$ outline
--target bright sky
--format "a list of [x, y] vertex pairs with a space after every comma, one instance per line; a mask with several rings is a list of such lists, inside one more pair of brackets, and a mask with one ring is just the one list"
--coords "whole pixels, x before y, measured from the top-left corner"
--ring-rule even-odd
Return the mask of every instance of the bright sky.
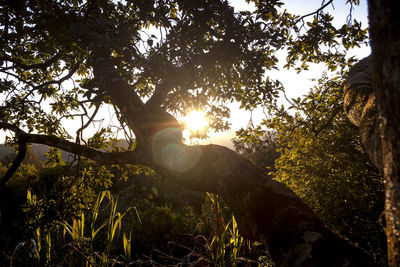
[[[252, 112], [239, 109], [239, 104], [234, 103], [229, 106], [231, 110], [231, 115], [230, 119], [231, 127], [231, 131], [220, 133], [210, 133], [208, 138], [199, 142], [204, 144], [211, 143], [224, 145], [232, 148], [233, 146], [230, 140], [235, 136], [235, 132], [241, 128], [246, 128], [251, 117], [254, 124], [260, 123], [264, 116], [261, 108], [257, 109]], [[324, 67], [318, 66], [311, 66], [309, 71], [298, 74], [294, 70], [289, 71], [285, 70], [268, 72], [270, 76], [279, 80], [283, 84], [286, 89], [286, 93], [288, 97], [292, 98], [301, 96], [307, 93], [308, 89], [314, 85], [311, 79], [320, 77]], [[313, 12], [321, 6], [322, 0], [282, 0], [285, 4], [284, 8], [288, 10], [288, 12], [300, 15], [304, 15]], [[335, 0], [334, 4], [325, 9], [326, 12], [330, 12], [335, 18], [334, 22], [340, 25], [344, 24], [349, 13], [350, 6], [345, 4], [345, 0]], [[367, 7], [366, 0], [361, 0], [360, 6], [356, 6], [352, 13], [354, 18], [362, 22], [362, 25], [366, 27], [368, 25], [367, 18]], [[103, 126], [107, 126], [109, 118], [115, 119], [114, 112], [111, 107], [102, 109], [102, 113], [108, 118], [102, 123], [98, 123], [93, 129], [99, 129]], [[230, 0], [236, 11], [240, 10], [253, 9], [244, 0]], [[367, 46], [359, 49], [355, 49], [350, 53], [360, 59], [370, 54], [370, 50]], [[76, 129], [80, 127], [80, 122], [70, 120], [64, 125], [74, 137]], [[277, 56], [283, 66], [285, 62], [285, 54], [283, 53]], [[0, 131], [0, 143], [4, 143], [5, 131]], [[94, 133], [87, 131], [86, 139]], [[121, 134], [118, 138], [124, 138]]]
[[[286, 89], [286, 95], [290, 98], [296, 98], [306, 94], [315, 84], [311, 79], [320, 77], [324, 69], [322, 66], [315, 65], [310, 67], [309, 71], [298, 74], [293, 70], [285, 70], [268, 72], [270, 76], [279, 80], [283, 84]], [[235, 137], [235, 132], [241, 128], [247, 128], [250, 118], [252, 118], [254, 125], [260, 123], [265, 116], [260, 108], [252, 112], [239, 109], [239, 104], [231, 104], [231, 130], [224, 133], [210, 134], [211, 139], [206, 141], [231, 147], [233, 146], [231, 139]], [[318, 9], [321, 6], [322, 0], [309, 0], [305, 1], [295, 0], [282, 0], [285, 4], [284, 8], [290, 13], [301, 15], [308, 14]], [[349, 14], [350, 6], [345, 4], [345, 0], [335, 0], [333, 6], [331, 5], [324, 10], [330, 13], [334, 16], [334, 22], [338, 25], [342, 25], [346, 22], [346, 18]], [[363, 27], [367, 27], [368, 23], [367, 18], [367, 4], [366, 0], [361, 0], [359, 6], [355, 6], [352, 12], [353, 17], [362, 23]], [[349, 56], [354, 56], [360, 60], [370, 54], [370, 48], [365, 46], [349, 52]], [[232, 0], [230, 1], [234, 6], [236, 10], [245, 10], [246, 7], [241, 0]], [[278, 57], [283, 67], [286, 55], [283, 53]]]

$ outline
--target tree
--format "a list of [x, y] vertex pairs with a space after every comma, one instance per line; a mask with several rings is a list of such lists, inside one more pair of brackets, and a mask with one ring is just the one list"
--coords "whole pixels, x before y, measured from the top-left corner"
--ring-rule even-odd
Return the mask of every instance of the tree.
[[382, 160], [384, 171], [386, 194], [386, 201], [385, 212], [386, 226], [385, 228], [388, 240], [389, 261], [392, 266], [398, 266], [400, 263], [400, 178], [399, 164], [400, 160], [400, 131], [399, 122], [400, 108], [399, 109], [400, 98], [399, 69], [400, 47], [398, 41], [400, 37], [400, 21], [393, 9], [395, 5], [394, 1], [369, 1], [370, 24], [373, 70], [373, 82], [375, 91], [381, 134]]
[[308, 204], [328, 226], [368, 250], [370, 254], [375, 256], [376, 261], [381, 265], [385, 263], [386, 242], [382, 228], [378, 221], [384, 205], [384, 190], [383, 179], [378, 170], [370, 161], [361, 143], [358, 128], [350, 123], [343, 109], [343, 89], [347, 74], [329, 78], [326, 74], [318, 80], [318, 85], [311, 89], [309, 93], [303, 97], [295, 99], [287, 99], [291, 102], [287, 108], [277, 107], [271, 119], [262, 122], [269, 128], [277, 131], [277, 148], [281, 155], [275, 162], [275, 170], [272, 176], [277, 180], [286, 184]]
[[251, 161], [256, 165], [261, 168], [266, 169], [267, 173], [275, 170], [274, 164], [276, 159], [278, 158], [280, 154], [277, 150], [277, 133], [274, 131], [263, 131], [261, 127], [255, 128], [251, 127], [245, 130], [241, 128], [237, 133], [238, 138], [232, 139], [235, 149], [238, 153]]
[[384, 173], [386, 198], [385, 207], [385, 230], [388, 242], [388, 254], [390, 266], [398, 266], [400, 262], [400, 191], [399, 168], [398, 163], [400, 159], [399, 105], [400, 88], [399, 81], [399, 65], [400, 47], [398, 43], [400, 36], [400, 22], [395, 13], [391, 10], [396, 4], [392, 1], [371, 1], [369, 3], [370, 28], [372, 55], [359, 63], [353, 70], [347, 83], [345, 108], [348, 116], [354, 124], [360, 128], [360, 134], [372, 161]]
[[[279, 1], [255, 1], [258, 11], [235, 13], [226, 1], [130, 1], [117, 3], [110, 1], [20, 1], [5, 1], [1, 8], [1, 92], [6, 98], [0, 110], [0, 128], [14, 132], [19, 149], [18, 155], [0, 183], [3, 189], [24, 157], [27, 143], [42, 143], [88, 158], [103, 164], [142, 164], [183, 185], [198, 190], [216, 193], [224, 198], [235, 214], [240, 229], [247, 238], [262, 240], [269, 248], [272, 256], [279, 265], [339, 265], [349, 263], [353, 265], [368, 266], [372, 264], [365, 253], [325, 227], [321, 220], [287, 187], [273, 180], [261, 170], [229, 149], [217, 145], [189, 146], [182, 143], [181, 126], [171, 113], [178, 114], [192, 107], [207, 109], [212, 117], [215, 130], [227, 128], [222, 118], [227, 112], [223, 105], [227, 101], [235, 99], [248, 109], [261, 104], [268, 105], [277, 94], [279, 84], [263, 76], [266, 69], [276, 68], [275, 52], [286, 44], [290, 46], [288, 67], [293, 66], [297, 59], [310, 62], [327, 61], [333, 70], [338, 63], [346, 64], [344, 55], [340, 53], [323, 53], [319, 46], [322, 42], [333, 48], [339, 44], [335, 39], [343, 39], [349, 47], [366, 38], [357, 23], [337, 30], [332, 25], [330, 16], [318, 10], [307, 34], [295, 40], [289, 34], [290, 27], [305, 19], [278, 11]], [[134, 134], [135, 145], [133, 150], [122, 152], [103, 152], [86, 145], [81, 133], [96, 116], [100, 106], [106, 104], [113, 106], [121, 125], [128, 134]], [[64, 117], [77, 117], [85, 120], [72, 141], [60, 124]], [[152, 29], [160, 34], [151, 34]]]

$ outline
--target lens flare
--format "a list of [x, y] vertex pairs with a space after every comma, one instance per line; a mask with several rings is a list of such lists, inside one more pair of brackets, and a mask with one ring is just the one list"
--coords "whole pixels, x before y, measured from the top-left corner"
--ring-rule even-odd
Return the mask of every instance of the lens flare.
[[181, 130], [176, 128], [168, 128], [160, 131], [154, 134], [152, 142], [152, 150], [153, 158], [156, 162], [169, 170], [182, 173], [190, 170], [194, 166], [196, 165], [200, 158], [202, 153], [200, 147], [196, 146], [187, 146], [183, 144], [174, 142], [170, 137], [176, 135], [177, 132]]

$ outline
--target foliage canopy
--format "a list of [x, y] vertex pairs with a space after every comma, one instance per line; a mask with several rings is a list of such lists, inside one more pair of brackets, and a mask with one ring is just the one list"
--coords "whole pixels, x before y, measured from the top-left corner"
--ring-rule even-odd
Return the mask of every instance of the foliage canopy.
[[[93, 65], [102, 53], [110, 54], [112, 64], [119, 74], [129, 85], [134, 96], [156, 107], [162, 107], [175, 114], [181, 114], [192, 108], [200, 108], [208, 111], [214, 130], [227, 129], [228, 123], [225, 119], [230, 113], [225, 103], [234, 100], [240, 102], [243, 108], [251, 109], [259, 105], [269, 105], [277, 95], [281, 84], [265, 75], [268, 70], [277, 68], [276, 51], [288, 49], [287, 68], [296, 67], [296, 61], [301, 63], [297, 70], [307, 69], [307, 62], [326, 62], [331, 70], [346, 63], [344, 51], [365, 42], [366, 32], [356, 20], [350, 21], [337, 29], [332, 24], [332, 16], [322, 10], [315, 13], [313, 21], [305, 23], [306, 18], [283, 12], [279, 1], [254, 1], [257, 8], [254, 12], [247, 11], [235, 12], [228, 2], [212, 0], [204, 1], [131, 1], [115, 3], [111, 1], [53, 1], [8, 1], [0, 8], [1, 18], [1, 52], [0, 57], [1, 87], [0, 92], [4, 96], [0, 112], [0, 119], [33, 132], [69, 137], [61, 125], [67, 117], [83, 121], [75, 139], [79, 141], [90, 121], [101, 119], [98, 109], [105, 104], [113, 104], [121, 125], [126, 127], [126, 119], [99, 84], [99, 77], [94, 76]], [[101, 43], [101, 48], [97, 47], [96, 43]]]

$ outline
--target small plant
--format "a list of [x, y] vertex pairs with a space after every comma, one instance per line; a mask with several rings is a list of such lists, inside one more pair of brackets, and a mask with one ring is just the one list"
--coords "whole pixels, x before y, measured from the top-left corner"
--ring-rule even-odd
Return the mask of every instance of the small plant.
[[[87, 265], [92, 265], [107, 266], [112, 262], [116, 262], [116, 260], [111, 258], [111, 253], [113, 242], [119, 235], [121, 229], [123, 217], [132, 209], [136, 210], [136, 215], [138, 216], [137, 210], [134, 207], [129, 207], [124, 213], [117, 212], [118, 198], [114, 198], [109, 191], [103, 191], [98, 196], [92, 212], [90, 228], [90, 234], [86, 237], [85, 226], [85, 216], [83, 211], [78, 219], [73, 219], [72, 225], [65, 221], [59, 222], [64, 228], [64, 235], [68, 232], [73, 242], [71, 245], [78, 251], [78, 249], [85, 259]], [[101, 204], [106, 196], [109, 201], [108, 206], [110, 210], [108, 218], [96, 228], [96, 223], [100, 210]], [[95, 238], [102, 228], [107, 229], [104, 249], [100, 252], [95, 251], [92, 246]], [[125, 233], [123, 235], [123, 242], [125, 257], [129, 262], [131, 259], [131, 232], [128, 240]], [[80, 248], [87, 248], [86, 252]]]
[[[240, 234], [235, 217], [232, 214], [230, 221], [225, 225], [222, 207], [222, 203], [218, 196], [213, 194], [207, 193], [207, 196], [209, 200], [211, 212], [213, 213], [211, 222], [212, 228], [211, 235], [206, 244], [206, 247], [210, 255], [211, 261], [215, 266], [237, 266], [239, 261], [251, 262], [251, 260], [243, 258], [244, 257], [238, 258], [241, 251], [245, 253], [247, 248], [249, 252], [251, 248], [250, 242], [244, 239]], [[246, 247], [246, 245], [250, 245], [250, 247]]]
[[208, 239], [205, 238], [205, 247], [208, 254], [208, 262], [213, 266], [260, 266], [268, 267], [273, 266], [267, 255], [260, 257], [260, 251], [265, 254], [265, 249], [261, 248], [262, 244], [260, 243], [244, 239], [244, 237], [240, 235], [239, 229], [234, 215], [232, 213], [229, 222], [225, 224], [225, 218], [228, 218], [227, 212], [223, 210], [224, 205], [221, 199], [216, 195], [207, 193], [206, 205], [208, 205], [207, 210], [211, 211], [211, 218], [210, 222], [211, 226], [211, 233]]
[[[122, 241], [124, 250], [124, 254], [114, 258], [112, 252], [115, 241], [119, 236], [122, 226], [122, 220], [132, 209], [136, 211], [136, 215], [140, 220], [139, 215], [135, 207], [130, 207], [122, 213], [117, 211], [118, 202], [118, 198], [111, 195], [110, 191], [104, 191], [98, 194], [97, 198], [90, 213], [81, 211], [79, 215], [70, 222], [66, 220], [57, 221], [53, 227], [45, 228], [34, 223], [40, 220], [43, 215], [39, 208], [41, 202], [29, 189], [27, 192], [27, 206], [25, 210], [30, 216], [28, 220], [30, 224], [34, 226], [31, 240], [19, 243], [10, 257], [9, 264], [13, 266], [13, 261], [17, 256], [18, 251], [28, 248], [28, 256], [27, 261], [40, 266], [47, 266], [55, 263], [62, 264], [64, 263], [70, 266], [108, 266], [116, 263], [123, 264], [116, 259], [122, 258], [126, 264], [132, 261], [132, 229], [129, 234], [123, 233]], [[100, 213], [104, 213], [109, 208], [108, 214], [102, 223], [98, 223]], [[104, 232], [105, 239], [97, 238], [100, 232]], [[52, 237], [59, 241], [53, 246]], [[62, 252], [62, 256], [56, 254]], [[107, 199], [107, 204], [103, 201]]]
[[[45, 256], [46, 262], [45, 260], [46, 265], [50, 262], [51, 254], [51, 236], [50, 229], [44, 228], [44, 230], [41, 226], [37, 226], [35, 230], [34, 231], [34, 238], [32, 241], [33, 248], [33, 252], [34, 256], [38, 263], [39, 261], [40, 263], [40, 254], [42, 250], [42, 240], [41, 235], [43, 232], [44, 238], [44, 242]], [[31, 190], [29, 188], [27, 191], [27, 204], [28, 208], [35, 209], [35, 207], [38, 211], [38, 206], [39, 202], [36, 196], [32, 194]], [[40, 211], [35, 213], [33, 220], [38, 221], [43, 215], [43, 213], [44, 212]]]
[[26, 260], [39, 265], [43, 264], [48, 265], [51, 259], [52, 244], [51, 239], [51, 226], [47, 225], [43, 226], [39, 223], [38, 223], [44, 215], [43, 207], [41, 206], [43, 201], [35, 196], [37, 195], [33, 195], [31, 189], [27, 189], [27, 202], [24, 208], [25, 212], [31, 215], [28, 219], [28, 225], [33, 226], [33, 237], [29, 240], [18, 243], [9, 259], [9, 265], [13, 267], [14, 260], [17, 256], [19, 251], [27, 248], [29, 252], [27, 256]]
[[[243, 241], [243, 237], [239, 234], [239, 230], [234, 216], [232, 214], [232, 218], [231, 220], [228, 224], [227, 226], [229, 233], [230, 238], [229, 242], [230, 252], [230, 257], [232, 261], [232, 265], [230, 266], [237, 266], [237, 260], [240, 248], [242, 245]], [[228, 227], [230, 223], [231, 227]]]
[[125, 231], [123, 234], [123, 242], [124, 254], [127, 262], [130, 262], [131, 260], [131, 252], [132, 234], [132, 229], [129, 234], [129, 238], [127, 238]]

